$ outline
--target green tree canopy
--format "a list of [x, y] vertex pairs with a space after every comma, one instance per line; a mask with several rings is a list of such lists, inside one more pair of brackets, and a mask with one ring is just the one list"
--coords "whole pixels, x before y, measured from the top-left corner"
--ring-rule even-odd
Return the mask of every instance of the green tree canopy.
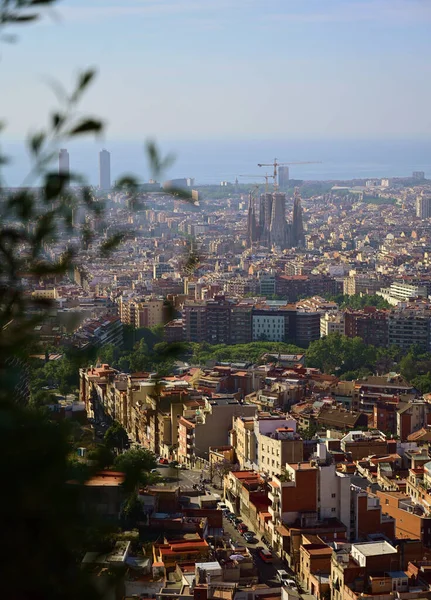
[[115, 450], [119, 452], [125, 450], [128, 446], [128, 435], [126, 431], [122, 425], [116, 421], [106, 430], [104, 437], [104, 442], [107, 448], [111, 450]]
[[306, 357], [307, 365], [311, 367], [317, 367], [323, 372], [340, 374], [351, 371], [367, 368], [372, 370], [376, 360], [377, 352], [375, 347], [366, 345], [361, 338], [349, 338], [338, 333], [334, 333], [318, 340], [312, 342], [306, 352]]
[[115, 469], [125, 473], [126, 477], [125, 486], [130, 491], [136, 488], [137, 484], [145, 485], [149, 480], [148, 476], [151, 470], [157, 466], [157, 463], [154, 455], [150, 450], [143, 448], [132, 448], [117, 456], [114, 462]]

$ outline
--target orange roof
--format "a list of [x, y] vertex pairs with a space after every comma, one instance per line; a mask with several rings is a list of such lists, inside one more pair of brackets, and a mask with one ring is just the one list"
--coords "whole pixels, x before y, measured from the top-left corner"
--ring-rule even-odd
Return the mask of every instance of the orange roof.
[[109, 471], [103, 471], [95, 474], [95, 475], [85, 482], [85, 486], [119, 486], [124, 482], [125, 478], [125, 474], [121, 472]]
[[241, 479], [260, 479], [260, 475], [257, 473], [253, 471], [238, 471], [232, 473], [236, 478]]
[[289, 463], [289, 466], [295, 470], [316, 470], [317, 467], [313, 465], [308, 462], [303, 462], [299, 463]]

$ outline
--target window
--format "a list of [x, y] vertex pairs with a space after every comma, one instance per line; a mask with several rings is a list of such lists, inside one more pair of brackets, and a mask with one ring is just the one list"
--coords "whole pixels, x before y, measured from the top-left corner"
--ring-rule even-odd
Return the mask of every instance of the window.
[[335, 492], [334, 494], [333, 492], [331, 495], [332, 498], [335, 498], [336, 496]]
[[331, 508], [331, 512], [336, 512], [336, 508]]

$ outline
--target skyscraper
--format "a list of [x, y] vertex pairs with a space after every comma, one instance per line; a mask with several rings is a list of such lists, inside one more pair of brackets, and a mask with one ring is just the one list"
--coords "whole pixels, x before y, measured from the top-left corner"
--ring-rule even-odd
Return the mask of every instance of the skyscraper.
[[70, 163], [69, 154], [67, 150], [68, 149], [60, 149], [59, 154], [59, 174], [65, 175], [69, 175], [70, 171]]
[[416, 201], [416, 216], [421, 219], [427, 219], [431, 217], [431, 196], [425, 196], [421, 194], [417, 196]]
[[107, 150], [103, 149], [99, 154], [99, 188], [106, 191], [111, 189], [111, 184], [110, 161], [110, 154]]
[[303, 223], [303, 214], [299, 189], [295, 187], [294, 198], [293, 214], [292, 225], [292, 245], [295, 247], [305, 247], [305, 239]]
[[284, 189], [288, 187], [289, 183], [289, 167], [287, 166], [280, 166], [278, 169], [278, 182], [279, 188]]

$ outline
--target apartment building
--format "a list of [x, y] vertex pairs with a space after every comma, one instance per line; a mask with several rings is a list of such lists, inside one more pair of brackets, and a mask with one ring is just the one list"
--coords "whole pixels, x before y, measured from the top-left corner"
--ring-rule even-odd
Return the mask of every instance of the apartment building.
[[269, 483], [270, 489], [268, 496], [271, 502], [269, 509], [272, 519], [270, 526], [273, 543], [281, 545], [278, 525], [291, 525], [304, 519], [310, 519], [317, 522], [332, 519], [337, 519], [342, 523], [348, 536], [350, 535], [350, 477], [337, 471], [334, 464], [319, 464], [315, 461], [286, 464], [284, 470], [280, 476], [274, 476]]
[[256, 462], [257, 451], [255, 434], [254, 429], [255, 416], [251, 416], [247, 417], [240, 415], [233, 418], [233, 425], [230, 434], [230, 442], [235, 447], [237, 460], [241, 470], [250, 469]]
[[208, 460], [209, 447], [227, 445], [229, 440], [229, 432], [232, 427], [232, 421], [234, 417], [253, 417], [257, 411], [257, 406], [242, 403], [232, 397], [207, 398], [202, 406], [193, 411], [187, 411], [178, 420], [178, 460], [182, 463], [194, 465], [196, 458], [203, 458]]
[[[411, 498], [410, 495], [394, 491], [377, 491], [376, 494], [379, 499], [384, 511], [393, 518], [395, 525], [395, 537], [399, 539], [416, 539], [421, 541], [426, 548], [431, 547], [431, 520], [426, 509]], [[414, 469], [409, 475], [409, 484], [408, 488], [414, 496], [418, 490], [419, 486], [416, 480], [416, 473]], [[421, 494], [421, 500], [423, 495], [426, 495], [424, 490]]]
[[282, 468], [286, 463], [303, 462], [303, 441], [300, 436], [296, 433], [296, 421], [295, 428], [289, 427], [279, 427], [270, 433], [262, 433], [258, 431], [256, 435], [257, 447], [257, 467], [260, 472], [273, 476], [281, 473]]
[[345, 335], [350, 338], [359, 337], [367, 344], [377, 346], [386, 347], [388, 344], [388, 311], [380, 310], [373, 307], [366, 307], [361, 310], [352, 310], [348, 309], [344, 313], [345, 331]]
[[302, 446], [302, 441], [296, 433], [296, 420], [289, 417], [262, 412], [251, 417], [242, 415], [234, 417], [231, 434], [231, 443], [236, 449], [237, 459], [241, 469], [248, 469], [252, 468], [270, 474], [279, 474], [283, 465], [293, 456], [294, 461], [302, 460], [303, 453]]
[[430, 323], [430, 311], [416, 308], [407, 308], [400, 310], [394, 310], [389, 313], [388, 324], [388, 345], [398, 345], [403, 350], [408, 351], [412, 345], [418, 345], [426, 351], [431, 350]]
[[372, 494], [361, 488], [352, 484], [351, 487], [351, 517], [350, 540], [367, 540], [369, 536], [377, 532], [381, 533], [389, 539], [394, 539], [396, 535], [396, 523], [395, 519], [387, 514], [386, 505], [382, 508], [382, 500], [378, 495]]
[[379, 376], [373, 375], [362, 378], [354, 383], [354, 389], [352, 399], [352, 408], [361, 410], [369, 413], [373, 412], [374, 405], [386, 397], [411, 395], [413, 391], [413, 386], [404, 378], [400, 374], [388, 373], [390, 374]]
[[[395, 589], [400, 588], [397, 584], [397, 572], [399, 576], [400, 557], [396, 548], [386, 541], [370, 541], [351, 544], [335, 545], [331, 561], [330, 587], [332, 600], [355, 600], [364, 592], [370, 577], [377, 575], [381, 577], [384, 573], [389, 573], [390, 590], [393, 591], [392, 580], [395, 579]], [[408, 590], [408, 578], [404, 573], [403, 591]], [[383, 585], [380, 585], [381, 578], [377, 583], [377, 590], [384, 589], [387, 582], [383, 579]]]
[[340, 312], [339, 313], [329, 312], [320, 315], [320, 336], [324, 337], [334, 333], [337, 333], [341, 335], [345, 335], [345, 314]]
[[418, 285], [401, 281], [393, 281], [388, 288], [383, 288], [376, 293], [386, 300], [390, 305], [397, 306], [400, 302], [404, 302], [414, 298], [427, 298], [427, 288], [422, 285]]
[[373, 295], [382, 288], [382, 280], [371, 276], [367, 274], [354, 274], [344, 278], [343, 283], [343, 294], [348, 295], [364, 294], [369, 295]]
[[300, 548], [299, 574], [299, 579], [304, 590], [316, 597], [318, 600], [323, 597], [327, 597], [330, 590], [329, 577], [331, 568], [332, 548], [326, 544], [322, 543], [303, 543]]
[[252, 341], [270, 341], [281, 342], [285, 340], [285, 318], [284, 314], [275, 313], [271, 314], [268, 310], [264, 310], [254, 309], [252, 317]]
[[125, 324], [132, 325], [137, 328], [142, 327], [150, 328], [164, 323], [165, 317], [164, 300], [160, 298], [150, 296], [139, 300], [135, 299], [126, 299], [120, 296], [119, 303], [120, 320]]

